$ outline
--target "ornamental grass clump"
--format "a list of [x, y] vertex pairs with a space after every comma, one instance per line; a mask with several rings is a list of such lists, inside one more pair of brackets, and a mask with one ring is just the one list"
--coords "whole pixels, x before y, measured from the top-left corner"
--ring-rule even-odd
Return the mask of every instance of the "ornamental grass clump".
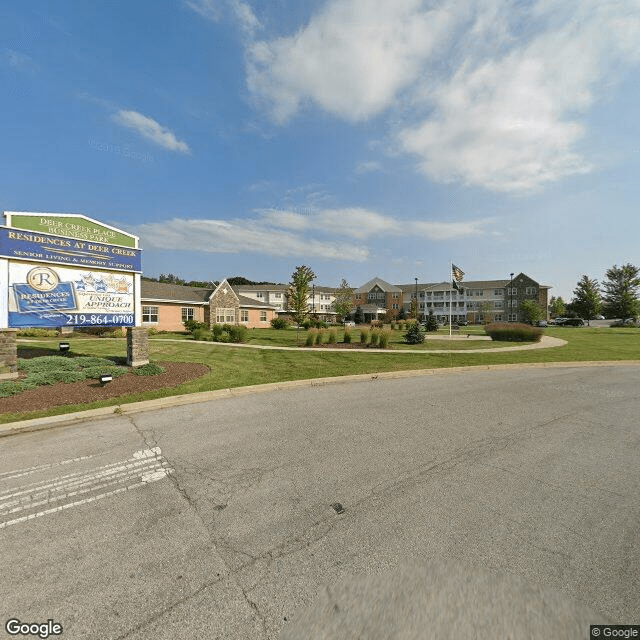
[[543, 334], [543, 329], [520, 323], [493, 323], [485, 326], [485, 332], [494, 340], [503, 341], [526, 342], [539, 342]]
[[363, 346], [367, 344], [369, 340], [370, 334], [369, 330], [362, 328], [360, 332], [360, 342]]
[[385, 330], [380, 333], [379, 344], [380, 348], [387, 348], [390, 338], [391, 334], [389, 330]]
[[374, 347], [378, 345], [380, 337], [380, 330], [378, 329], [372, 329], [371, 334], [370, 345]]
[[318, 345], [323, 344], [324, 340], [325, 331], [321, 330], [320, 330], [316, 332], [315, 340], [315, 344]]
[[305, 345], [308, 346], [312, 346], [315, 344], [316, 336], [317, 332], [318, 334], [318, 330], [314, 328], [310, 328], [307, 333]]
[[347, 343], [351, 343], [352, 339], [352, 335], [351, 331], [347, 328], [345, 328], [344, 333], [343, 342], [349, 344]]
[[336, 329], [331, 328], [328, 332], [328, 334], [327, 343], [331, 344], [335, 344], [337, 341], [337, 333]]

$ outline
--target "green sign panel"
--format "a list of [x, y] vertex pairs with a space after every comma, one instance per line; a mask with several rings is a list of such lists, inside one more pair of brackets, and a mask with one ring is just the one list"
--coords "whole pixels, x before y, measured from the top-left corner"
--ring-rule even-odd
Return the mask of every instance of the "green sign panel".
[[135, 248], [137, 247], [137, 240], [136, 236], [128, 234], [81, 215], [63, 214], [38, 214], [5, 212], [7, 226], [14, 228], [62, 236], [76, 239]]

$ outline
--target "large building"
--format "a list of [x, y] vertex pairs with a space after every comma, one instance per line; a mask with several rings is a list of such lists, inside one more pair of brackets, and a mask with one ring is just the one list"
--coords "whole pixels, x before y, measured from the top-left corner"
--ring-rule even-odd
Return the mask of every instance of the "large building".
[[410, 314], [412, 301], [417, 299], [419, 317], [424, 318], [432, 311], [440, 323], [448, 322], [450, 314], [453, 322], [466, 321], [474, 323], [481, 323], [487, 321], [522, 322], [524, 318], [522, 307], [523, 300], [534, 300], [540, 307], [545, 319], [547, 315], [549, 286], [540, 284], [525, 274], [521, 273], [512, 279], [472, 281], [466, 281], [460, 284], [460, 290], [455, 289], [451, 282], [431, 283], [419, 283], [392, 285], [376, 277], [354, 291], [354, 307], [360, 306], [367, 321], [380, 319], [389, 312], [398, 312], [403, 308], [406, 315]]

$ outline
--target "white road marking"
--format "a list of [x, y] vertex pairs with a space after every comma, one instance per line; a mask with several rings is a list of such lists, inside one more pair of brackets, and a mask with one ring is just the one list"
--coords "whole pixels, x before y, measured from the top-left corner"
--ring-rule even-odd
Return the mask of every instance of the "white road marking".
[[[0, 493], [0, 519], [13, 516], [20, 512], [31, 511], [40, 507], [62, 503], [55, 506], [0, 522], [0, 529], [16, 524], [115, 495], [133, 488], [138, 488], [160, 480], [168, 476], [173, 470], [169, 468], [158, 446], [147, 449], [135, 451], [129, 459], [97, 467], [84, 471], [78, 471], [53, 478], [20, 486]], [[0, 482], [5, 482], [34, 472], [48, 470], [65, 464], [80, 463], [94, 456], [83, 456], [74, 459], [6, 473], [0, 478]], [[79, 500], [72, 499], [81, 495], [93, 493], [97, 491], [101, 492]], [[126, 485], [109, 491], [103, 490], [120, 484]]]

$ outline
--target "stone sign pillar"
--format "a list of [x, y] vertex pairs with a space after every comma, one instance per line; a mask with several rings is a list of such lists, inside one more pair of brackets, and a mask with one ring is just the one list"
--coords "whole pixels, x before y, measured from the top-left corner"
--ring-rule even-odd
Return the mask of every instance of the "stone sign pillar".
[[10, 379], [18, 377], [17, 356], [17, 329], [2, 329], [0, 332], [0, 379]]
[[142, 327], [127, 327], [127, 365], [133, 367], [144, 365], [149, 363], [149, 351], [148, 332], [146, 328]]

